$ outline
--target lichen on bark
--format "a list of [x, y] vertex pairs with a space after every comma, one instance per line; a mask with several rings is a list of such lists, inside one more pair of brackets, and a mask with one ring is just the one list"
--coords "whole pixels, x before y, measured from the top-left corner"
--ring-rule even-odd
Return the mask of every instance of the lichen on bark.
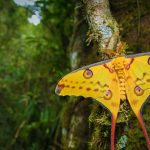
[[91, 42], [92, 41], [96, 41], [98, 44], [100, 50], [103, 49], [110, 49], [115, 50], [115, 48], [117, 44], [120, 39], [119, 34], [119, 29], [118, 25], [116, 21], [111, 14], [110, 10], [109, 1], [107, 0], [99, 0], [101, 1], [95, 0], [89, 0], [87, 1], [83, 0], [84, 5], [86, 12], [86, 16], [89, 26], [89, 30], [87, 36], [88, 36], [87, 41], [89, 45]]

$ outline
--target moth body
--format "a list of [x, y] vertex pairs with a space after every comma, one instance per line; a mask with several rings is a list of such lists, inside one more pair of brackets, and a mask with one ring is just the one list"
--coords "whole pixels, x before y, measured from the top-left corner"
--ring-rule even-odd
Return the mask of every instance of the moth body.
[[120, 94], [120, 98], [122, 101], [126, 100], [126, 93], [125, 82], [126, 78], [125, 69], [125, 59], [127, 58], [123, 57], [118, 57], [114, 59], [113, 59], [111, 63], [112, 63], [112, 66], [114, 71], [117, 75], [117, 79], [119, 84]]

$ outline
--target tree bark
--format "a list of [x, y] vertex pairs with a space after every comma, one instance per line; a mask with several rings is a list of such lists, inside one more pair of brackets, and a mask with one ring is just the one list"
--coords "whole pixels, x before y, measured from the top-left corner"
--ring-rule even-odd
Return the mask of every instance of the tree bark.
[[[89, 112], [90, 114], [89, 106], [88, 106], [90, 101], [86, 100], [83, 99], [85, 98], [78, 98], [70, 97], [64, 108], [63, 118], [62, 123], [62, 137], [63, 149], [87, 149], [88, 143], [87, 143], [89, 135], [88, 124], [89, 126], [88, 120]], [[89, 48], [88, 49], [85, 42], [86, 40], [86, 35], [88, 28], [88, 27], [82, 14], [82, 4], [80, 1], [76, 1], [75, 14], [74, 22], [73, 35], [72, 35], [69, 47], [70, 54], [71, 66], [72, 70], [73, 70], [80, 67], [85, 62], [85, 58], [86, 52]]]
[[120, 40], [119, 35], [119, 30], [118, 25], [116, 21], [112, 16], [110, 10], [109, 1], [107, 0], [99, 0], [101, 1], [93, 0], [83, 0], [84, 5], [86, 10], [86, 16], [89, 26], [88, 42], [90, 43], [92, 40], [97, 42], [98, 45], [100, 49], [115, 49], [118, 42]]

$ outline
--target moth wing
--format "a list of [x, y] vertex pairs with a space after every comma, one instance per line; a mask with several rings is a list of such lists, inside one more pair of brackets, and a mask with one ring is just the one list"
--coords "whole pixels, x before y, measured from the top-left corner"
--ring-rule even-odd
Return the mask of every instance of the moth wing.
[[149, 150], [150, 150], [150, 140], [144, 124], [143, 121], [141, 113], [141, 109], [146, 100], [150, 98], [150, 53], [143, 53], [145, 54], [137, 55], [133, 56], [135, 55], [129, 56], [132, 57], [127, 59], [130, 61], [130, 62], [128, 66], [127, 67], [127, 72], [126, 87], [126, 91], [129, 103], [130, 103], [132, 109], [137, 117], [138, 120], [143, 131], [144, 135], [146, 139]]
[[132, 109], [137, 116], [140, 111], [143, 105], [148, 98], [150, 94], [150, 53], [146, 53], [139, 55], [134, 55], [136, 56], [135, 58], [133, 54], [132, 56], [129, 56], [132, 58], [126, 58], [131, 62], [129, 66], [128, 65], [127, 73], [126, 86], [127, 96]]
[[111, 70], [111, 61], [110, 61], [106, 63], [105, 62], [93, 64], [89, 66], [84, 67], [72, 72], [65, 76], [59, 81], [55, 91], [56, 91], [57, 94], [61, 96], [69, 95], [76, 96], [91, 97], [97, 100], [98, 101], [108, 109], [113, 115], [116, 119], [119, 108], [120, 102], [120, 91], [116, 73]]

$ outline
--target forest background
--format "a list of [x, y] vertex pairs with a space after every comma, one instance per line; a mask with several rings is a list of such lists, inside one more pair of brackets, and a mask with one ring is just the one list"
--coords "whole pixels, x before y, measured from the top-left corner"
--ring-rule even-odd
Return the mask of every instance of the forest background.
[[[97, 41], [93, 40], [93, 42], [88, 43], [89, 35], [89, 26], [85, 7], [86, 2], [82, 0], [73, 1], [69, 0], [38, 0], [34, 2], [29, 0], [22, 0], [18, 1], [8, 0], [6, 1], [0, 0], [0, 150], [8, 149], [13, 150], [22, 150], [79, 149], [97, 149], [101, 148], [107, 150], [110, 144], [110, 117], [106, 114], [108, 118], [104, 122], [108, 121], [107, 125], [100, 121], [101, 115], [107, 111], [91, 100], [85, 101], [81, 98], [58, 97], [55, 93], [55, 86], [60, 78], [71, 70], [90, 63], [102, 60]], [[127, 42], [128, 45], [127, 54], [145, 52], [150, 51], [150, 1], [146, 0], [110, 0], [109, 5], [112, 16], [116, 19], [120, 32], [121, 40]], [[134, 115], [130, 114], [127, 121], [123, 120], [117, 124], [116, 148], [130, 150], [136, 148], [137, 150], [141, 148], [147, 149], [146, 142]], [[143, 110], [144, 118], [149, 135], [150, 135], [150, 108], [150, 102], [149, 100]], [[76, 52], [80, 55], [77, 56], [72, 52]]]

